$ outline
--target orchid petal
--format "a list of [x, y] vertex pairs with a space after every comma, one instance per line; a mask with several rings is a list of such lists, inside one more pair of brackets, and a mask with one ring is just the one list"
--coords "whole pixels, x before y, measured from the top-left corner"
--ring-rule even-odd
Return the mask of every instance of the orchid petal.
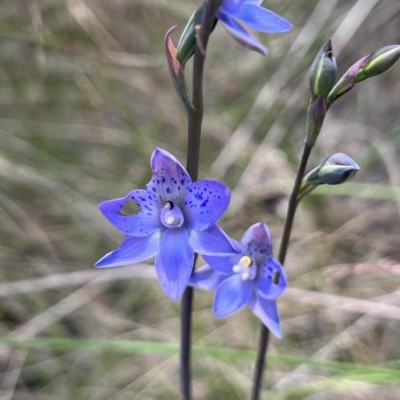
[[207, 229], [203, 231], [192, 229], [189, 230], [189, 241], [192, 247], [195, 252], [201, 254], [222, 255], [232, 254], [236, 253], [235, 249], [232, 245], [228, 236], [224, 232], [218, 225], [214, 224]]
[[151, 164], [153, 171], [153, 176], [151, 180], [147, 185], [147, 190], [155, 196], [162, 206], [168, 201], [171, 201], [181, 206], [186, 194], [187, 187], [192, 183], [190, 176], [180, 162], [172, 155], [168, 152], [162, 149], [156, 148], [153, 153], [151, 159]]
[[254, 5], [260, 6], [262, 4], [263, 0], [244, 0], [244, 1], [243, 5], [256, 4]]
[[[287, 276], [286, 272], [281, 264], [277, 259], [273, 259], [271, 260], [267, 260], [261, 265], [260, 270], [259, 277], [257, 283], [258, 294], [265, 299], [273, 300], [280, 296], [287, 287]], [[277, 283], [274, 283], [274, 278], [275, 274], [279, 274], [279, 279]]]
[[229, 16], [219, 11], [217, 13], [217, 17], [228, 31], [234, 38], [238, 43], [245, 47], [258, 52], [263, 55], [267, 55], [267, 51], [266, 47], [261, 44], [256, 38], [251, 35]]
[[125, 237], [119, 248], [107, 254], [103, 257], [94, 265], [96, 268], [111, 267], [116, 267], [130, 264], [140, 262], [155, 256], [159, 249], [162, 232], [159, 231], [145, 237], [137, 237], [125, 236]]
[[221, 4], [221, 6], [220, 6], [223, 11], [229, 13], [235, 13], [239, 11], [243, 3], [247, 1], [245, 0], [224, 0]]
[[188, 189], [183, 206], [188, 228], [189, 227], [199, 230], [204, 230], [216, 223], [219, 218], [223, 215], [229, 204], [230, 198], [230, 190], [223, 184], [219, 182], [210, 180], [201, 180], [194, 183], [188, 187]]
[[194, 253], [189, 243], [188, 234], [186, 228], [177, 228], [173, 229], [166, 229], [162, 238], [159, 251], [155, 260], [155, 265], [159, 281], [166, 294], [173, 300], [178, 300], [182, 295], [188, 283], [192, 271], [194, 259]]
[[196, 270], [191, 276], [189, 280], [189, 285], [200, 289], [209, 290], [216, 290], [219, 285], [223, 280], [227, 278], [227, 275], [213, 270], [209, 265], [204, 265]]
[[293, 28], [291, 24], [283, 18], [271, 11], [256, 4], [250, 4], [246, 3], [241, 7], [239, 12], [234, 14], [234, 18], [240, 20], [251, 28], [259, 32], [270, 33], [286, 32]]
[[242, 254], [235, 254], [237, 255], [227, 256], [206, 256], [208, 255], [203, 256], [203, 258], [207, 263], [212, 268], [216, 271], [227, 274], [233, 274], [233, 266], [237, 264], [242, 256]]
[[272, 258], [272, 254], [271, 237], [269, 230], [266, 224], [261, 222], [251, 226], [245, 233], [242, 238], [241, 242], [244, 246], [244, 253], [252, 258], [256, 261], [257, 265], [259, 265], [269, 258]]
[[262, 322], [276, 337], [281, 338], [281, 330], [279, 316], [276, 301], [272, 300], [266, 300], [260, 297], [255, 294], [254, 293], [249, 303], [249, 306], [253, 312]]
[[[119, 198], [103, 202], [99, 204], [99, 207], [104, 216], [108, 219], [110, 223], [125, 234], [135, 236], [142, 237], [147, 236], [163, 228], [163, 227], [160, 221], [160, 205], [152, 194], [149, 193], [144, 190], [134, 190], [123, 198]], [[133, 200], [141, 207], [141, 211], [139, 213], [132, 215], [124, 215], [120, 212], [129, 200]]]
[[240, 275], [236, 274], [224, 280], [217, 288], [214, 303], [214, 313], [217, 318], [222, 318], [230, 315], [238, 311], [248, 303], [251, 297], [253, 289], [253, 282], [249, 281], [243, 281]]

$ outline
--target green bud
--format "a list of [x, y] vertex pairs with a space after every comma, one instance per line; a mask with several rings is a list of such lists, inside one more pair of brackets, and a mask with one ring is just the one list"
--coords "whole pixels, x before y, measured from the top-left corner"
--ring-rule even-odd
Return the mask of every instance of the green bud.
[[325, 101], [322, 95], [318, 95], [314, 103], [311, 104], [308, 109], [307, 121], [306, 132], [306, 144], [314, 145], [322, 127], [325, 118], [326, 112], [326, 108]]
[[360, 169], [360, 168], [350, 157], [343, 153], [335, 153], [324, 160], [324, 162], [310, 171], [303, 179], [299, 191], [299, 195], [303, 195], [319, 185], [325, 184], [330, 185], [335, 185], [343, 183], [350, 180]]
[[341, 184], [348, 181], [353, 178], [356, 173], [360, 170], [360, 167], [356, 164], [352, 158], [343, 153], [335, 153], [326, 159], [321, 165], [319, 169], [318, 175], [321, 181], [326, 184], [331, 185], [336, 185]]
[[316, 186], [325, 183], [320, 179], [319, 174], [320, 165], [313, 169], [303, 178], [300, 190], [299, 192], [301, 193], [307, 188], [310, 186]]
[[311, 67], [309, 83], [310, 81], [310, 89], [312, 96], [312, 102], [314, 102], [318, 95], [322, 95], [325, 100], [334, 85], [336, 80], [337, 66], [336, 61], [333, 55], [331, 38], [329, 39], [318, 53]]
[[195, 51], [196, 43], [196, 26], [200, 24], [203, 12], [204, 6], [204, 2], [192, 15], [189, 20], [181, 36], [177, 46], [177, 59], [183, 68], [188, 60], [192, 57]]
[[[193, 55], [195, 51], [196, 46], [197, 34], [197, 29], [201, 24], [203, 13], [205, 2], [193, 13], [186, 26], [181, 36], [177, 46], [177, 59], [184, 69], [187, 62]], [[218, 19], [215, 18], [214, 23], [212, 30], [214, 30], [217, 23]]]
[[369, 55], [367, 62], [360, 68], [358, 72], [356, 81], [360, 82], [366, 79], [383, 73], [390, 69], [400, 58], [400, 45], [391, 45], [379, 49], [373, 53]]

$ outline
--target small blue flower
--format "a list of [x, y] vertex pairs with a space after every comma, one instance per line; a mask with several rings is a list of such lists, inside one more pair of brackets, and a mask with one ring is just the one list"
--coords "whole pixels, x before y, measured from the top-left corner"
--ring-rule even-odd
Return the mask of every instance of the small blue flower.
[[247, 304], [253, 312], [275, 336], [281, 337], [280, 321], [276, 303], [276, 299], [281, 295], [287, 286], [287, 279], [285, 271], [279, 261], [273, 258], [270, 232], [265, 224], [261, 222], [251, 226], [245, 233], [240, 243], [233, 241], [239, 254], [221, 257], [203, 256], [208, 264], [196, 270], [190, 279], [189, 285], [208, 290], [216, 290], [214, 302], [214, 312], [217, 318], [221, 318], [231, 315], [239, 310]]
[[[223, 255], [235, 253], [235, 249], [226, 234], [216, 225], [216, 221], [222, 216], [230, 201], [230, 191], [226, 186], [216, 181], [202, 180], [193, 183], [187, 172], [177, 159], [165, 150], [156, 148], [151, 157], [153, 176], [147, 186], [147, 190], [134, 190], [124, 197], [103, 202], [98, 207], [110, 223], [126, 235], [119, 248], [107, 254], [95, 264], [95, 267], [115, 267], [143, 261], [154, 256], [156, 269], [161, 286], [167, 295], [174, 300], [179, 299], [187, 286], [192, 270], [195, 252], [206, 255]], [[139, 213], [132, 215], [125, 215], [121, 212], [128, 200], [134, 200], [141, 209]]]
[[244, 29], [238, 22], [238, 21], [243, 23], [256, 31], [266, 33], [273, 33], [286, 32], [290, 30], [292, 25], [283, 18], [269, 10], [261, 7], [262, 0], [224, 0], [216, 14], [216, 16], [237, 42], [245, 47], [258, 52], [264, 55], [267, 53], [267, 49], [255, 38]]

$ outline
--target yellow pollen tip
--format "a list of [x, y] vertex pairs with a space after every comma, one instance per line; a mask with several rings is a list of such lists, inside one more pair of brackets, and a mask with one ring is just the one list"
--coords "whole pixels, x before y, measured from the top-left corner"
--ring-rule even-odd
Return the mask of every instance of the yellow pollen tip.
[[252, 259], [250, 257], [246, 256], [245, 256], [241, 258], [239, 263], [245, 267], [248, 268], [252, 265]]

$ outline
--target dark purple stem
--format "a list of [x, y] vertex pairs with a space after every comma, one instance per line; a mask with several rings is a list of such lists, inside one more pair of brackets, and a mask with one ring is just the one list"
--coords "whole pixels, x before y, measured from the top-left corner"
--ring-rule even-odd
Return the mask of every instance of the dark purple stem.
[[[206, 0], [204, 9], [201, 26], [198, 32], [197, 41], [193, 63], [192, 100], [194, 108], [188, 112], [188, 132], [187, 155], [187, 170], [193, 181], [197, 181], [199, 163], [202, 121], [203, 119], [203, 80], [205, 57], [208, 40], [215, 23], [215, 14], [220, 5], [223, 0]], [[190, 363], [191, 331], [191, 321], [193, 297], [193, 288], [189, 287], [185, 291], [182, 298], [181, 319], [181, 350], [180, 354], [181, 376], [181, 387], [183, 400], [189, 400], [192, 398], [191, 393], [191, 367]]]
[[[279, 251], [278, 259], [283, 265], [285, 261], [294, 219], [298, 203], [297, 199], [302, 180], [304, 175], [307, 164], [313, 145], [305, 143], [299, 164], [293, 188], [289, 200], [287, 216], [285, 222], [281, 243]], [[261, 328], [258, 351], [256, 363], [252, 395], [251, 400], [259, 400], [262, 383], [263, 373], [265, 369], [265, 362], [269, 340], [269, 329], [262, 324]]]

